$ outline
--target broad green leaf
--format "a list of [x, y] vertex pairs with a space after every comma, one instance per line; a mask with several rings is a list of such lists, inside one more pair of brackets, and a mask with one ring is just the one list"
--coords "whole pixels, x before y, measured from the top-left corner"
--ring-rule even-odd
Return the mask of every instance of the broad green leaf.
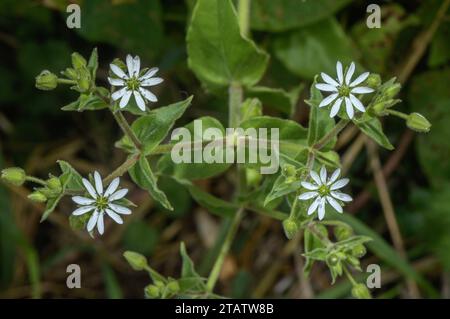
[[[312, 147], [331, 131], [335, 127], [335, 122], [333, 118], [330, 118], [329, 113], [330, 112], [329, 107], [325, 107], [319, 108], [319, 105], [323, 98], [322, 94], [315, 86], [319, 80], [317, 75], [310, 89], [310, 99], [305, 102], [310, 106], [309, 120], [308, 135], [308, 145]], [[333, 149], [338, 137], [334, 137], [336, 138], [331, 139], [329, 143], [324, 146], [320, 151], [325, 151]]]
[[380, 121], [376, 118], [372, 118], [368, 120], [360, 122], [355, 120], [355, 124], [360, 128], [362, 132], [373, 140], [378, 144], [386, 149], [391, 150], [395, 148], [390, 142], [383, 132], [382, 125]]
[[[181, 117], [191, 102], [193, 97], [191, 96], [185, 100], [175, 103], [168, 106], [159, 108], [152, 111], [147, 115], [139, 118], [131, 125], [133, 131], [143, 146], [143, 154], [147, 155], [151, 153], [155, 147], [161, 143], [167, 135], [177, 119]], [[132, 143], [126, 135], [116, 144], [122, 148], [128, 150], [133, 148]]]
[[70, 164], [65, 161], [59, 160], [58, 163], [64, 176], [67, 176], [68, 180], [66, 184], [66, 189], [76, 191], [83, 190], [85, 189], [82, 183], [82, 177]]
[[351, 249], [358, 245], [364, 244], [371, 241], [373, 239], [369, 238], [371, 237], [358, 235], [359, 236], [353, 236], [349, 238], [339, 242], [335, 244], [337, 248], [338, 247], [341, 247], [347, 249]]
[[174, 210], [166, 196], [158, 187], [157, 182], [157, 178], [151, 169], [147, 159], [143, 156], [141, 156], [138, 162], [134, 166], [129, 169], [129, 173], [131, 177], [136, 184], [143, 189], [147, 190], [154, 199], [160, 203], [166, 208], [170, 210]]
[[98, 67], [98, 52], [97, 48], [94, 48], [90, 56], [88, 61], [87, 66], [90, 71], [92, 79], [96, 79], [96, 75]]
[[[324, 246], [321, 240], [310, 231], [306, 228], [304, 232], [304, 248], [305, 254], [308, 254], [316, 249], [320, 249], [324, 248]], [[306, 259], [303, 271], [304, 271], [305, 276], [308, 276], [311, 270], [315, 260], [313, 258], [307, 257], [306, 258]]]
[[411, 106], [412, 111], [418, 112], [424, 115], [432, 124], [432, 128], [430, 132], [426, 134], [418, 134], [416, 141], [418, 158], [422, 168], [427, 176], [430, 183], [435, 187], [439, 188], [446, 182], [450, 180], [450, 165], [448, 165], [448, 160], [450, 153], [450, 125], [448, 124], [450, 120], [450, 92], [448, 86], [450, 82], [450, 67], [442, 70], [431, 71], [418, 75], [413, 78], [408, 97], [408, 101]]
[[350, 2], [352, 0], [314, 0], [310, 1], [288, 0], [251, 0], [251, 27], [254, 29], [264, 31], [279, 32], [301, 27], [320, 21], [331, 16]]
[[325, 248], [316, 248], [312, 250], [304, 253], [303, 256], [305, 256], [307, 258], [314, 260], [325, 261], [328, 253], [328, 250]]
[[91, 93], [87, 94], [81, 94], [77, 100], [69, 104], [62, 107], [61, 110], [66, 111], [76, 111], [80, 112], [85, 111], [93, 111], [108, 108], [108, 104], [102, 99], [95, 94], [94, 93]]
[[239, 83], [245, 86], [251, 86], [257, 83], [264, 74], [268, 60], [268, 55], [257, 47], [252, 41], [241, 35], [236, 12], [231, 0], [198, 0], [193, 12], [187, 35], [188, 65], [205, 86], [211, 89], [227, 87], [232, 83]]
[[180, 254], [182, 258], [182, 269], [181, 276], [182, 278], [187, 277], [200, 277], [198, 273], [195, 270], [193, 261], [191, 259], [187, 253], [186, 248], [184, 242], [181, 242], [180, 247]]
[[[195, 163], [195, 152], [203, 157], [204, 149], [210, 142], [206, 141], [201, 149], [198, 147], [203, 139], [203, 135], [207, 129], [212, 128], [218, 129], [223, 137], [225, 137], [225, 130], [219, 121], [211, 117], [202, 117], [193, 122], [192, 122], [185, 126], [188, 130], [189, 133], [186, 140], [182, 137], [172, 143], [183, 143], [183, 145], [195, 145], [190, 149], [180, 150], [180, 153], [188, 155], [190, 163], [185, 162], [179, 163], [174, 163], [170, 153], [165, 155], [158, 161], [158, 169], [161, 173], [175, 177], [177, 179], [182, 179], [192, 180], [203, 179], [219, 175], [228, 169], [232, 165], [229, 163], [207, 163], [203, 161], [200, 163]], [[221, 147], [219, 152], [221, 158], [224, 158], [222, 149]], [[193, 125], [197, 122], [197, 126]]]
[[301, 182], [297, 181], [289, 183], [286, 182], [286, 177], [282, 175], [279, 175], [274, 184], [273, 187], [265, 199], [264, 204], [264, 206], [268, 205], [269, 203], [278, 198], [286, 195], [296, 191], [301, 187]]
[[228, 201], [225, 201], [210, 194], [204, 191], [193, 185], [187, 186], [190, 193], [194, 200], [200, 205], [206, 208], [210, 212], [221, 217], [232, 217], [237, 212], [238, 206]]
[[45, 210], [40, 220], [40, 222], [41, 222], [45, 221], [48, 217], [55, 209], [57, 205], [63, 196], [63, 194], [60, 194], [59, 196], [52, 198], [48, 199], [47, 203], [46, 204]]
[[248, 98], [242, 103], [241, 108], [241, 121], [244, 121], [254, 117], [261, 116], [263, 115], [262, 106], [262, 105], [261, 101], [257, 98]]
[[292, 115], [295, 109], [295, 107], [298, 101], [299, 95], [303, 87], [304, 86], [300, 85], [298, 87], [288, 92], [282, 89], [278, 89], [260, 86], [253, 87], [246, 90], [246, 97], [255, 97], [259, 99], [264, 105], [288, 115]]
[[274, 52], [276, 57], [293, 73], [303, 78], [309, 79], [313, 79], [315, 75], [324, 72], [334, 77], [336, 73], [335, 67], [337, 61], [341, 61], [345, 66], [355, 59], [350, 41], [338, 22], [334, 19], [330, 18], [301, 29], [277, 36], [274, 42]]
[[106, 293], [109, 299], [122, 299], [123, 297], [123, 292], [121, 288], [120, 284], [114, 270], [108, 263], [104, 262], [103, 264], [102, 262], [102, 269], [103, 281], [104, 279]]
[[147, 222], [141, 221], [134, 221], [127, 225], [123, 238], [123, 248], [127, 250], [134, 251], [143, 255], [147, 255], [148, 256], [152, 254], [158, 242], [159, 236], [158, 230], [150, 226]]
[[148, 58], [153, 57], [161, 48], [163, 41], [163, 28], [161, 18], [161, 8], [160, 1], [156, 0], [151, 1], [141, 0], [113, 2], [106, 0], [88, 0], [81, 3], [81, 28], [76, 30], [84, 38], [92, 42], [98, 42], [107, 43], [121, 48], [126, 52], [131, 52]]

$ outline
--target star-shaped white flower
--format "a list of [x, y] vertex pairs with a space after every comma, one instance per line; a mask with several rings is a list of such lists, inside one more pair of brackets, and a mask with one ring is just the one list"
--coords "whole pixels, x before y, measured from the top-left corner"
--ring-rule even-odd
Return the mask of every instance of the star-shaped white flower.
[[82, 215], [88, 213], [93, 212], [87, 224], [87, 231], [91, 232], [96, 225], [98, 232], [102, 235], [104, 232], [104, 215], [105, 213], [118, 224], [122, 224], [123, 221], [119, 214], [127, 215], [132, 213], [130, 209], [115, 202], [125, 197], [128, 192], [128, 189], [123, 189], [117, 190], [120, 182], [120, 178], [116, 178], [110, 183], [108, 187], [104, 190], [102, 179], [98, 172], [94, 172], [95, 188], [86, 178], [82, 178], [82, 182], [89, 196], [90, 197], [76, 196], [72, 197], [72, 200], [80, 206], [71, 213], [76, 216]]
[[327, 202], [338, 212], [342, 213], [343, 211], [341, 202], [348, 202], [352, 201], [352, 197], [337, 190], [342, 188], [348, 184], [349, 180], [348, 178], [338, 179], [342, 170], [339, 169], [335, 170], [333, 174], [327, 180], [327, 173], [326, 169], [323, 165], [320, 171], [320, 175], [313, 171], [310, 172], [310, 176], [313, 181], [312, 183], [305, 181], [301, 182], [302, 187], [310, 191], [301, 194], [298, 198], [301, 200], [307, 200], [314, 199], [314, 200], [309, 207], [307, 214], [309, 215], [313, 214], [317, 209], [319, 220], [323, 220], [325, 213], [325, 206]]
[[146, 100], [153, 102], [157, 102], [157, 98], [153, 93], [143, 87], [153, 86], [161, 83], [164, 79], [157, 77], [152, 77], [157, 73], [159, 69], [155, 67], [150, 69], [144, 74], [140, 76], [140, 60], [139, 56], [132, 57], [131, 55], [127, 55], [126, 60], [127, 70], [128, 68], [128, 75], [118, 66], [114, 64], [110, 64], [111, 71], [119, 78], [114, 78], [108, 77], [108, 80], [111, 85], [121, 87], [119, 90], [114, 92], [111, 97], [115, 101], [120, 99], [119, 105], [120, 109], [126, 107], [132, 94], [133, 94], [138, 107], [143, 111], [145, 111], [146, 104]]
[[338, 113], [343, 102], [345, 102], [346, 111], [349, 118], [352, 119], [354, 115], [354, 108], [362, 112], [365, 112], [365, 108], [361, 101], [354, 94], [365, 94], [375, 91], [371, 88], [363, 86], [357, 86], [367, 79], [370, 73], [366, 72], [362, 74], [352, 81], [352, 77], [355, 70], [355, 65], [353, 61], [344, 76], [342, 63], [338, 61], [336, 66], [337, 74], [337, 79], [334, 79], [328, 75], [322, 72], [321, 75], [325, 83], [316, 84], [315, 87], [320, 90], [326, 92], [331, 92], [331, 95], [323, 99], [319, 105], [319, 107], [323, 107], [332, 104], [330, 113], [330, 117], [334, 117]]

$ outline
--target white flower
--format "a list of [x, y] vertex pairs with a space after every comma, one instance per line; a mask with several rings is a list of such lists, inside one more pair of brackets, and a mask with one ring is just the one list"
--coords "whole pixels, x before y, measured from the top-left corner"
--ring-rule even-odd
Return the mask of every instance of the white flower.
[[76, 196], [72, 197], [72, 200], [80, 206], [71, 213], [75, 216], [82, 215], [93, 211], [93, 212], [87, 224], [87, 229], [90, 233], [97, 225], [97, 229], [100, 234], [104, 234], [104, 219], [103, 217], [105, 213], [118, 224], [122, 224], [124, 220], [117, 214], [122, 214], [126, 215], [131, 214], [131, 210], [128, 208], [118, 204], [115, 202], [125, 197], [128, 192], [128, 189], [123, 189], [117, 190], [120, 182], [119, 178], [114, 179], [104, 191], [102, 179], [98, 172], [94, 172], [95, 187], [85, 178], [82, 179], [82, 183], [90, 197]]
[[322, 100], [318, 107], [323, 107], [332, 104], [330, 115], [330, 117], [334, 117], [338, 113], [343, 102], [345, 102], [346, 110], [348, 116], [351, 120], [354, 115], [354, 108], [362, 112], [366, 112], [364, 106], [360, 100], [354, 94], [365, 94], [375, 91], [371, 88], [358, 85], [365, 81], [368, 77], [370, 73], [366, 72], [357, 77], [353, 82], [352, 79], [355, 69], [355, 64], [352, 62], [344, 77], [342, 62], [338, 61], [336, 66], [337, 74], [337, 80], [324, 73], [321, 73], [322, 79], [327, 83], [320, 83], [315, 85], [316, 88], [325, 92], [332, 92], [332, 94]]
[[144, 74], [140, 76], [140, 60], [139, 56], [132, 57], [131, 55], [127, 55], [126, 59], [126, 63], [128, 71], [128, 75], [118, 66], [114, 64], [110, 64], [111, 71], [119, 78], [114, 78], [108, 77], [108, 81], [113, 86], [123, 87], [113, 93], [111, 97], [115, 101], [120, 99], [119, 106], [120, 108], [124, 108], [128, 103], [132, 93], [138, 106], [142, 111], [145, 111], [145, 100], [156, 102], [157, 98], [153, 93], [143, 87], [153, 86], [161, 83], [164, 79], [157, 77], [152, 77], [157, 73], [159, 69], [155, 67], [150, 69]]
[[302, 187], [310, 191], [301, 194], [298, 198], [301, 200], [309, 200], [314, 198], [314, 200], [309, 207], [307, 214], [309, 215], [313, 214], [317, 209], [319, 220], [323, 220], [325, 213], [325, 206], [327, 201], [339, 214], [343, 212], [340, 202], [348, 202], [352, 201], [352, 197], [337, 190], [340, 189], [348, 184], [349, 180], [348, 178], [338, 179], [341, 172], [340, 169], [335, 170], [329, 179], [327, 179], [327, 172], [324, 166], [321, 167], [320, 176], [312, 170], [310, 173], [313, 183], [307, 182], [305, 181], [301, 182]]

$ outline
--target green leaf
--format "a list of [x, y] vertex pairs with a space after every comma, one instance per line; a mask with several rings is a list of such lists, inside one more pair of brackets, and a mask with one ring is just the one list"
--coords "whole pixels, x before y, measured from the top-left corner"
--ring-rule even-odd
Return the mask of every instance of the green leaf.
[[62, 182], [63, 186], [65, 184], [65, 188], [70, 190], [73, 191], [80, 191], [85, 189], [82, 183], [82, 177], [70, 164], [65, 161], [60, 160], [56, 162], [59, 164], [59, 165], [64, 176], [68, 179], [66, 183], [64, 183], [64, 179]]
[[187, 186], [190, 193], [194, 200], [200, 205], [206, 208], [208, 211], [221, 217], [233, 217], [238, 209], [238, 206], [228, 201], [225, 201], [210, 194], [201, 190], [201, 189], [193, 185]]
[[60, 194], [59, 196], [52, 198], [48, 199], [45, 210], [40, 220], [40, 222], [41, 222], [45, 221], [48, 217], [55, 209], [57, 205], [63, 196], [63, 194]]
[[158, 188], [157, 183], [157, 178], [151, 169], [147, 159], [143, 156], [141, 156], [138, 162], [134, 166], [129, 169], [129, 173], [132, 179], [137, 185], [143, 189], [147, 190], [154, 199], [163, 205], [166, 209], [173, 210], [173, 208], [170, 203], [165, 194]]
[[[317, 83], [318, 76], [316, 76], [314, 81], [311, 86], [310, 91], [310, 100], [305, 101], [310, 107], [309, 119], [308, 136], [308, 145], [312, 147], [334, 128], [335, 123], [334, 119], [329, 117], [329, 111], [328, 107], [319, 108], [319, 105], [323, 98], [322, 94], [315, 86]], [[335, 137], [321, 149], [323, 151], [332, 150], [337, 141], [337, 137]]]
[[286, 177], [282, 175], [279, 175], [274, 184], [271, 190], [265, 199], [264, 204], [266, 207], [269, 203], [278, 198], [289, 194], [298, 190], [301, 186], [301, 181], [299, 181], [288, 183], [286, 181]]
[[94, 93], [90, 93], [86, 94], [82, 93], [76, 101], [62, 107], [61, 110], [66, 111], [76, 111], [80, 112], [87, 111], [93, 111], [108, 108], [108, 104], [102, 99]]
[[159, 237], [158, 230], [150, 226], [147, 222], [141, 221], [132, 221], [127, 227], [124, 234], [123, 239], [123, 245], [124, 249], [132, 251], [145, 255], [151, 255], [156, 247]]
[[261, 101], [257, 98], [248, 98], [242, 103], [241, 108], [241, 121], [244, 121], [251, 118], [264, 115], [263, 114], [262, 108], [262, 104]]
[[105, 285], [106, 292], [109, 299], [122, 299], [123, 297], [123, 292], [117, 277], [113, 269], [109, 264], [103, 262], [102, 267], [102, 273]]
[[[91, 0], [82, 2], [81, 9], [81, 28], [76, 30], [80, 35], [91, 42], [96, 42], [107, 43], [121, 48], [126, 52], [132, 52], [148, 58], [154, 57], [162, 46], [163, 41], [163, 28], [161, 18], [161, 6], [159, 0], [149, 1], [145, 0], [121, 1], [114, 4], [107, 0]], [[67, 17], [64, 12], [64, 19]]]
[[182, 258], [182, 269], [181, 276], [182, 278], [189, 277], [200, 277], [198, 273], [195, 270], [193, 261], [192, 261], [187, 253], [186, 248], [184, 242], [181, 242], [180, 247], [180, 254]]
[[348, 65], [354, 58], [353, 49], [350, 41], [338, 22], [334, 19], [330, 18], [304, 28], [278, 36], [274, 42], [274, 52], [277, 58], [293, 73], [303, 78], [309, 79], [313, 79], [315, 75], [324, 72], [332, 76], [336, 73], [335, 67], [338, 60]]
[[361, 122], [354, 120], [355, 124], [363, 131], [363, 133], [372, 139], [378, 144], [383, 147], [389, 150], [395, 149], [394, 148], [394, 147], [390, 142], [383, 132], [382, 125], [380, 121], [376, 118], [371, 118], [371, 119]]
[[[161, 107], [152, 111], [147, 115], [139, 118], [133, 123], [131, 127], [136, 136], [143, 145], [143, 154], [146, 155], [150, 154], [154, 149], [157, 146], [163, 141], [173, 126], [176, 120], [180, 118], [190, 104], [193, 97], [191, 96], [183, 101], [178, 102], [165, 107]], [[132, 149], [133, 145], [128, 136], [124, 136], [116, 145], [119, 147], [126, 150]]]
[[[304, 248], [305, 254], [308, 254], [316, 249], [320, 249], [324, 248], [324, 245], [320, 239], [310, 231], [306, 228], [304, 232]], [[304, 271], [305, 276], [308, 276], [311, 270], [314, 263], [314, 259], [309, 257], [306, 257], [306, 259], [303, 271]]]
[[282, 89], [278, 89], [260, 86], [253, 87], [246, 90], [246, 97], [255, 97], [262, 101], [263, 104], [281, 112], [288, 115], [292, 115], [295, 109], [300, 93], [303, 88], [303, 85], [300, 85], [289, 92]]
[[252, 0], [251, 7], [251, 27], [254, 29], [264, 31], [279, 32], [301, 27], [320, 21], [331, 16], [346, 5], [352, 0], [314, 0], [310, 1], [288, 0]]
[[337, 247], [341, 247], [347, 249], [351, 249], [358, 245], [364, 244], [372, 240], [373, 239], [367, 236], [363, 236], [357, 235], [359, 236], [353, 236], [337, 243], [335, 244]]
[[268, 60], [268, 55], [257, 47], [252, 41], [242, 36], [239, 27], [237, 16], [231, 0], [198, 0], [192, 14], [192, 18], [188, 28], [187, 39], [188, 65], [206, 87], [213, 89], [226, 87], [233, 83], [238, 83], [248, 87], [257, 83], [264, 74]]
[[[188, 150], [180, 150], [184, 155], [184, 151], [189, 155], [190, 163], [183, 162], [181, 163], [174, 163], [171, 157], [171, 154], [167, 154], [162, 157], [161, 158], [158, 163], [158, 169], [161, 173], [172, 176], [181, 180], [185, 179], [190, 180], [194, 180], [208, 178], [219, 175], [228, 169], [232, 165], [229, 163], [207, 163], [203, 161], [202, 163], [194, 163], [194, 152], [202, 152], [202, 150], [196, 149]], [[185, 140], [183, 136], [177, 143], [191, 143], [199, 144], [203, 137], [205, 131], [210, 128], [218, 128], [221, 132], [222, 136], [225, 136], [225, 130], [220, 122], [214, 118], [210, 117], [202, 117], [193, 122], [190, 123], [185, 126], [189, 132], [189, 136]], [[201, 123], [201, 131], [198, 127], [198, 133], [194, 128], [195, 121], [199, 126]]]
[[94, 48], [92, 52], [88, 61], [87, 68], [89, 69], [92, 79], [96, 79], [96, 75], [98, 67], [98, 53], [97, 48]]
[[303, 255], [307, 258], [313, 259], [314, 260], [325, 261], [328, 254], [328, 250], [325, 248], [316, 248], [311, 251], [307, 252], [306, 251]]

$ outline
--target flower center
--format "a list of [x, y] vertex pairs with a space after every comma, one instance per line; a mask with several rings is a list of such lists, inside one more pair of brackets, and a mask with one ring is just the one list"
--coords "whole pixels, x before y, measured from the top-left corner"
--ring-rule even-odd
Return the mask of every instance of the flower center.
[[108, 198], [101, 196], [97, 198], [95, 205], [97, 209], [97, 210], [102, 211], [108, 208], [109, 203]]
[[140, 86], [140, 81], [134, 75], [133, 77], [127, 80], [126, 83], [127, 86], [129, 90], [134, 91], [138, 90]]
[[330, 191], [327, 185], [322, 185], [318, 190], [320, 196], [323, 197], [328, 195]]
[[344, 97], [348, 97], [350, 93], [351, 89], [347, 85], [343, 85], [339, 87], [338, 90], [339, 95]]

